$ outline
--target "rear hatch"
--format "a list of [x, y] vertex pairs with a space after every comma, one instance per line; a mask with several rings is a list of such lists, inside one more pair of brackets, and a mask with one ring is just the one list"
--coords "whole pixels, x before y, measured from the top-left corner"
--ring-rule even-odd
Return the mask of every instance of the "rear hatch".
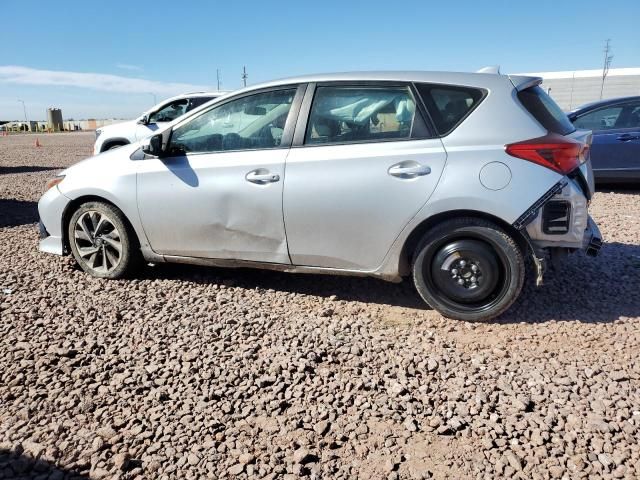
[[[577, 130], [567, 116], [551, 97], [539, 86], [543, 79], [532, 77], [511, 77], [510, 79], [518, 91], [517, 96], [523, 106], [549, 133], [545, 138], [536, 140], [554, 155], [553, 146], [564, 150], [560, 158], [573, 168], [563, 171], [562, 167], [558, 170], [577, 181], [586, 197], [590, 199], [594, 192], [594, 181], [589, 152], [592, 139], [592, 132], [587, 130]], [[567, 145], [561, 145], [565, 142], [578, 142], [581, 146], [575, 150], [577, 157], [570, 162], [567, 156], [568, 152]], [[539, 148], [537, 154], [545, 157], [545, 152]], [[524, 145], [532, 145], [532, 141], [527, 141]]]

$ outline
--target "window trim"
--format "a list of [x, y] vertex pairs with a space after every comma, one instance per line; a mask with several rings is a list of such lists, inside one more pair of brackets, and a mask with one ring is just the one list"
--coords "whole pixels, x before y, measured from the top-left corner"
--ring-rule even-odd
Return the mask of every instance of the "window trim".
[[[187, 156], [219, 154], [235, 152], [256, 151], [267, 151], [283, 149], [287, 149], [291, 147], [294, 132], [301, 106], [307, 87], [306, 83], [293, 84], [281, 85], [273, 87], [266, 87], [241, 93], [232, 97], [226, 98], [220, 102], [216, 102], [208, 108], [180, 121], [172, 126], [170, 135], [167, 142], [167, 149], [170, 147], [175, 129], [209, 112], [230, 102], [254, 95], [271, 92], [296, 89], [286, 122], [280, 146], [267, 149], [261, 148], [226, 150], [203, 152], [187, 152]], [[175, 158], [175, 156], [168, 155], [163, 158]]]
[[[479, 107], [489, 95], [489, 90], [485, 88], [466, 85], [443, 83], [419, 82], [413, 82], [415, 90], [416, 90], [431, 123], [431, 127], [436, 134], [437, 138], [444, 138], [451, 134]], [[439, 87], [445, 89], [448, 87], [463, 89], [472, 89], [481, 92], [481, 96], [475, 104], [447, 131], [441, 134], [437, 133], [437, 129], [429, 108], [428, 107], [426, 102], [418, 89], [418, 85], [427, 85], [431, 87]], [[434, 103], [431, 98], [430, 103]], [[435, 104], [432, 106], [437, 109]]]
[[[308, 84], [306, 93], [300, 110], [291, 148], [302, 148], [354, 145], [377, 143], [402, 142], [437, 138], [429, 120], [425, 119], [425, 113], [419, 97], [413, 86], [412, 82], [367, 80], [340, 80], [336, 81], [313, 82]], [[396, 87], [407, 88], [413, 97], [416, 106], [416, 110], [409, 137], [405, 138], [395, 138], [373, 139], [339, 142], [309, 144], [305, 143], [307, 130], [309, 125], [311, 109], [315, 96], [318, 87], [334, 87], [375, 88]], [[427, 135], [415, 135], [414, 128], [417, 115], [420, 115]]]

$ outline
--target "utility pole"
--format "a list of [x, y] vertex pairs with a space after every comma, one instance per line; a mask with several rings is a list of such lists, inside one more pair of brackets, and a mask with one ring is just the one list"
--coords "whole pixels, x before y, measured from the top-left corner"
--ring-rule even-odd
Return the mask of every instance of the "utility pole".
[[610, 55], [611, 49], [610, 43], [610, 39], [607, 39], [604, 51], [604, 61], [602, 75], [602, 81], [601, 85], [600, 100], [603, 96], [603, 90], [606, 77], [608, 73], [611, 62], [613, 58], [613, 55]]
[[575, 70], [572, 75], [571, 93], [570, 100], [569, 110], [572, 110], [573, 95], [574, 91], [575, 77]]
[[246, 72], [246, 66], [243, 66], [243, 72], [241, 78], [242, 78], [244, 87], [246, 87], [247, 83], [248, 74]]
[[25, 131], [30, 131], [30, 126], [27, 117], [25, 102], [22, 100], [18, 99], [18, 102], [21, 102], [23, 106], [23, 110], [25, 119], [26, 129]]
[[220, 70], [218, 69], [216, 69], [217, 83], [217, 91], [220, 91]]
[[148, 93], [153, 96], [154, 100], [154, 105], [158, 104], [157, 103], [156, 94], [151, 92]]

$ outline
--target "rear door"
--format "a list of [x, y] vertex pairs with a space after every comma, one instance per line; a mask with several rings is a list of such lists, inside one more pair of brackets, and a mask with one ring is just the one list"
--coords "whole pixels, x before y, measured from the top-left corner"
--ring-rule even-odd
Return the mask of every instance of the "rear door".
[[630, 174], [640, 172], [640, 101], [611, 105], [591, 111], [577, 117], [573, 124], [578, 128], [584, 128], [593, 130], [593, 137], [591, 155], [594, 173], [601, 178], [609, 178], [624, 177]]
[[298, 265], [369, 271], [378, 267], [401, 230], [426, 202], [436, 186], [445, 164], [446, 154], [441, 141], [429, 133], [412, 86], [400, 83], [371, 83], [363, 84], [326, 83], [308, 86], [296, 129], [294, 145], [287, 158], [283, 205], [289, 253], [293, 264]]

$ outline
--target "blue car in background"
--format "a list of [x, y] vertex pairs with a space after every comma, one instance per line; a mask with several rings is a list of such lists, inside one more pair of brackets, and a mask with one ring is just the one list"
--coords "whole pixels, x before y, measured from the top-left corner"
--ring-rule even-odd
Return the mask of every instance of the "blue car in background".
[[605, 100], [588, 104], [573, 111], [567, 115], [577, 129], [593, 130], [593, 138], [591, 150], [591, 159], [596, 183], [633, 183], [640, 184], [640, 96]]

